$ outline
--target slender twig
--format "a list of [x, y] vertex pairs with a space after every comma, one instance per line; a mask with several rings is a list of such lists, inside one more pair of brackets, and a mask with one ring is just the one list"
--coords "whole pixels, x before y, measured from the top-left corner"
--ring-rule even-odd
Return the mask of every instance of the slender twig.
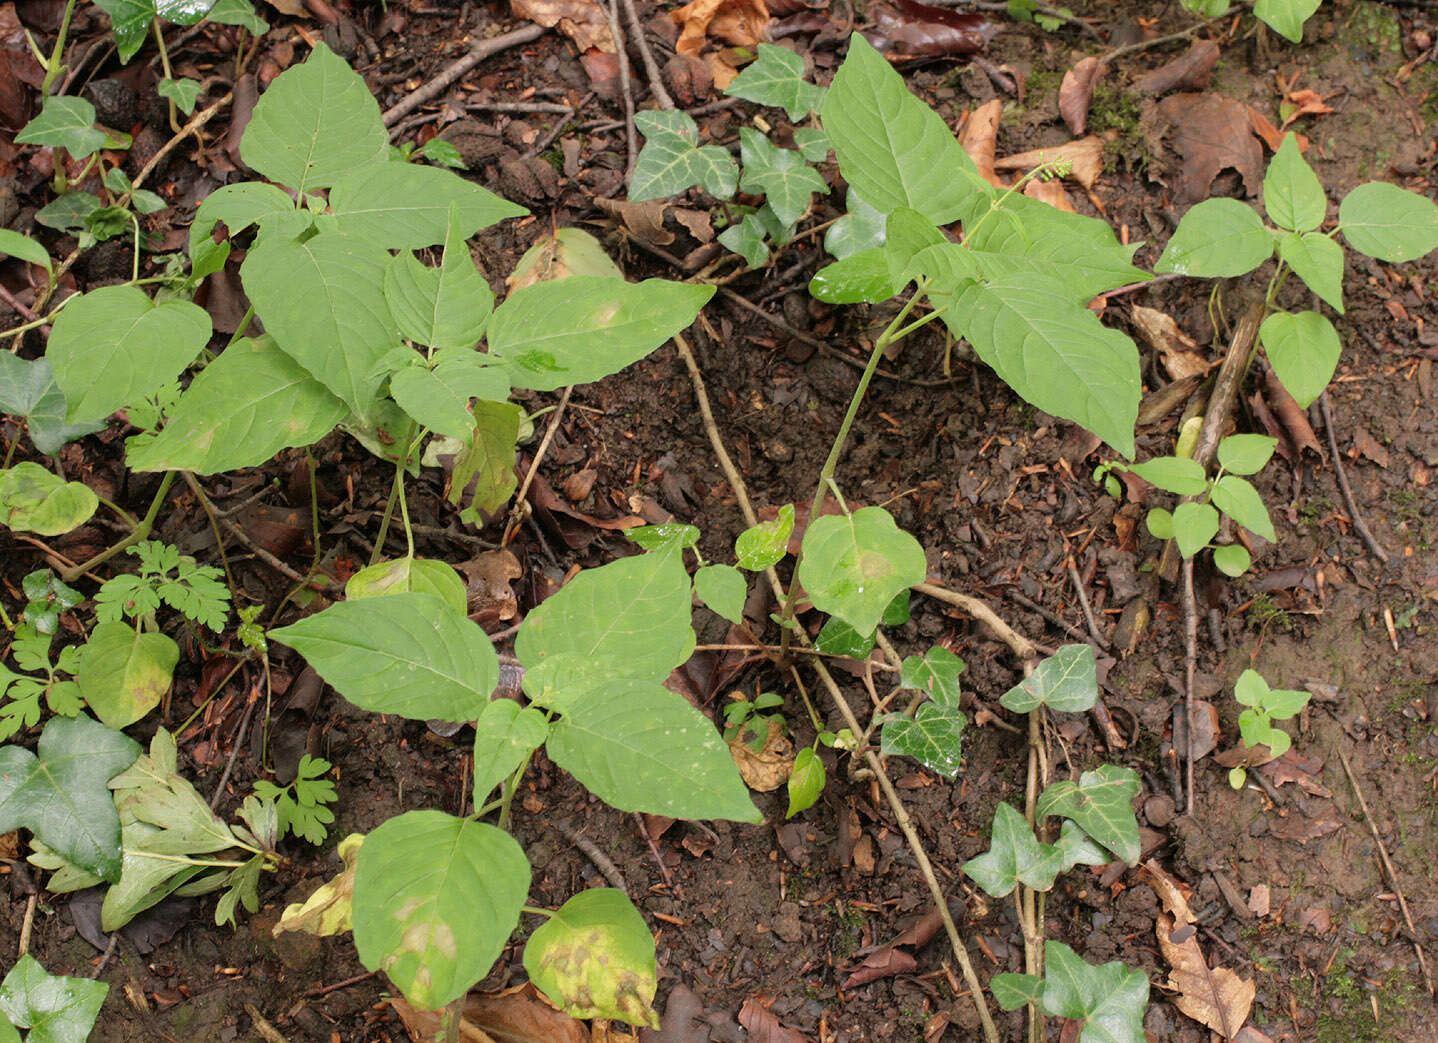
[[383, 121], [386, 127], [390, 127], [419, 106], [437, 97], [486, 58], [509, 48], [538, 39], [547, 30], [538, 24], [531, 24], [508, 33], [475, 42], [466, 54], [442, 70], [434, 77], [384, 112]]
[[1035, 645], [1008, 625], [983, 600], [934, 584], [926, 582], [913, 586], [914, 590], [957, 607], [973, 618], [987, 625], [1011, 650], [1020, 661], [1025, 662], [1037, 659], [1038, 651]]
[[1383, 564], [1387, 564], [1390, 559], [1388, 554], [1378, 542], [1364, 521], [1352, 492], [1340, 454], [1326, 390], [1319, 398], [1320, 410], [1329, 444], [1336, 477], [1353, 526], [1371, 553]]
[[1186, 813], [1192, 817], [1194, 810], [1195, 699], [1194, 695], [1197, 649], [1197, 616], [1193, 580], [1193, 557], [1183, 558], [1182, 569], [1184, 617], [1185, 669], [1184, 699], [1185, 703], [1185, 755], [1186, 759], [1185, 780], [1185, 801]]
[[633, 816], [637, 826], [646, 843], [651, 856], [659, 870], [665, 886], [669, 887], [674, 897], [679, 900], [683, 900], [683, 889], [674, 879], [644, 821], [643, 815], [634, 811]]
[[670, 110], [675, 108], [674, 102], [663, 84], [661, 73], [636, 11], [634, 0], [622, 0], [633, 34], [633, 39], [640, 52], [641, 58], [645, 67], [651, 91], [661, 109]]
[[1066, 562], [1067, 572], [1074, 587], [1089, 634], [1097, 644], [1104, 640], [1102, 634], [1097, 626], [1083, 581], [1071, 556]]
[[594, 865], [611, 885], [627, 895], [628, 889], [624, 876], [614, 863], [596, 845], [581, 834], [551, 820], [549, 825], [563, 836], [590, 859]]
[[1190, 38], [1207, 29], [1232, 17], [1232, 11], [1226, 11], [1224, 14], [1179, 31], [1161, 36], [1113, 48], [1101, 55], [1100, 60], [1107, 63], [1119, 57]]
[[[311, 578], [300, 573], [252, 540], [247, 533], [229, 518], [215, 514], [222, 528], [241, 543], [260, 560], [296, 583], [330, 594], [342, 594], [342, 588], [334, 583], [326, 584], [323, 588], [311, 585]], [[192, 492], [202, 501], [208, 498], [189, 472], [182, 472]]]
[[67, 583], [72, 583], [89, 571], [132, 546], [148, 538], [174, 478], [175, 471], [167, 471], [163, 477], [146, 516], [139, 522], [128, 536], [79, 565], [74, 566], [61, 573], [61, 579]]
[[233, 746], [219, 781], [209, 802], [209, 806], [212, 812], [218, 807], [222, 799], [240, 750], [244, 743], [250, 723], [256, 708], [259, 704], [258, 691], [253, 691], [234, 740]]
[[1096, 643], [1101, 650], [1108, 651], [1110, 647], [1107, 641], [1086, 632], [1082, 629], [1069, 623], [1056, 613], [1031, 599], [1015, 589], [1009, 589], [1006, 593], [1010, 599], [1022, 607], [1038, 614], [1050, 623], [1076, 639], [1089, 643]]
[[625, 111], [625, 124], [627, 148], [627, 161], [622, 184], [629, 185], [636, 164], [638, 149], [634, 117], [635, 109], [626, 41], [618, 16], [618, 0], [601, 0], [600, 7], [606, 15], [616, 48], [621, 93]]
[[573, 384], [565, 388], [520, 487], [513, 498], [514, 506], [499, 545], [501, 549], [508, 546], [525, 515], [525, 499], [530, 488], [537, 475], [540, 462], [546, 454], [556, 434], [573, 391]]

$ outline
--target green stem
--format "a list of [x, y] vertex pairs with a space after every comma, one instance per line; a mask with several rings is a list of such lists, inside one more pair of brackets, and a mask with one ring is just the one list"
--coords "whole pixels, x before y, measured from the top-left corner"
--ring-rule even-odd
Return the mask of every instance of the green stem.
[[383, 548], [396, 501], [400, 504], [403, 522], [405, 530], [409, 556], [413, 556], [413, 545], [412, 532], [407, 512], [403, 483], [405, 468], [407, 463], [427, 432], [426, 428], [421, 427], [412, 440], [405, 444], [404, 451], [397, 457], [394, 481], [381, 519], [379, 532], [374, 545], [369, 564], [377, 564], [383, 556]]
[[509, 827], [511, 808], [513, 797], [525, 772], [526, 772], [533, 755], [533, 751], [525, 757], [523, 762], [507, 781], [500, 802], [499, 828], [507, 831]]
[[[160, 20], [157, 16], [152, 22], [153, 30], [166, 81], [174, 79], [166, 45], [163, 36]], [[171, 98], [168, 102], [169, 119], [173, 132], [180, 133], [182, 129], [178, 121], [175, 101]]]
[[176, 471], [167, 471], [145, 517], [137, 524], [129, 536], [83, 563], [66, 570], [60, 576], [65, 583], [73, 583], [90, 570], [149, 537], [156, 519], [175, 476]]
[[0, 623], [4, 626], [7, 631], [14, 632], [15, 625], [5, 610], [3, 604], [0, 604]]
[[521, 911], [528, 914], [542, 916], [546, 918], [551, 918], [556, 915], [554, 911], [542, 908], [527, 906], [521, 906]]
[[44, 61], [46, 72], [41, 88], [41, 96], [48, 96], [50, 87], [65, 68], [60, 61], [63, 55], [72, 16], [77, 0], [67, 0], [54, 47], [48, 61]]

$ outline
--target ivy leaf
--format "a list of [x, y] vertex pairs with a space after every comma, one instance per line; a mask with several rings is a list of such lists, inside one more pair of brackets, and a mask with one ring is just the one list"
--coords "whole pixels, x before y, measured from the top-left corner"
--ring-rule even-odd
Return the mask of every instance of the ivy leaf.
[[832, 146], [826, 133], [820, 127], [796, 127], [793, 132], [794, 142], [800, 153], [811, 163], [823, 163], [827, 158]]
[[962, 765], [962, 749], [961, 734], [968, 721], [966, 715], [955, 706], [931, 701], [919, 706], [912, 717], [904, 714], [890, 714], [885, 718], [881, 733], [881, 752], [887, 756], [902, 755], [911, 757], [930, 769], [947, 778], [954, 778]]
[[875, 644], [875, 633], [861, 634], [837, 617], [830, 617], [823, 625], [815, 639], [815, 649], [822, 654], [840, 656], [858, 660], [862, 660], [868, 656]]
[[141, 749], [134, 740], [82, 714], [75, 718], [54, 717], [47, 723], [38, 743], [38, 756], [19, 745], [0, 747], [0, 832], [26, 827], [67, 861], [112, 883], [119, 881], [121, 869], [120, 820], [106, 783], [138, 758]]
[[1215, 482], [1212, 492], [1212, 503], [1238, 523], [1258, 535], [1271, 542], [1276, 541], [1276, 534], [1261, 496], [1250, 482], [1236, 475], [1224, 475]]
[[269, 23], [255, 13], [253, 6], [248, 0], [217, 0], [207, 16], [211, 22], [243, 27], [256, 37], [264, 35], [270, 28]]
[[49, 361], [45, 358], [26, 360], [8, 352], [0, 352], [0, 411], [26, 420], [30, 439], [38, 451], [47, 455], [57, 452], [61, 446], [87, 434], [104, 429], [106, 425], [102, 420], [70, 425], [64, 421], [69, 408], [63, 393], [55, 381]]
[[1265, 209], [1270, 220], [1279, 227], [1295, 233], [1309, 232], [1319, 227], [1326, 215], [1327, 197], [1317, 176], [1303, 158], [1294, 134], [1289, 131], [1267, 167], [1262, 187]]
[[[81, 1043], [89, 1037], [109, 989], [109, 984], [94, 980], [48, 974], [40, 963], [27, 953], [15, 963], [0, 985], [0, 1041], [5, 1038], [4, 1018], [16, 1027], [29, 1029], [27, 1040], [31, 1043]], [[19, 1037], [11, 1027], [9, 1037], [18, 1043]]]
[[1009, 894], [1020, 883], [1039, 891], [1049, 891], [1060, 869], [1060, 855], [1055, 847], [1039, 843], [1024, 816], [1005, 802], [1000, 802], [995, 809], [990, 850], [964, 863], [963, 871], [992, 897], [1000, 898]]
[[1306, 311], [1295, 314], [1281, 311], [1269, 315], [1260, 326], [1259, 336], [1275, 372], [1284, 386], [1304, 409], [1318, 398], [1333, 376], [1342, 350], [1337, 331], [1326, 317], [1315, 311]]
[[1070, 820], [1065, 820], [1062, 825], [1059, 839], [1054, 846], [1059, 851], [1059, 873], [1066, 872], [1077, 864], [1092, 866], [1106, 865], [1110, 860], [1110, 856], [1087, 836], [1077, 824]]
[[960, 675], [965, 668], [965, 662], [948, 649], [936, 646], [922, 656], [912, 655], [905, 658], [901, 665], [900, 683], [902, 687], [928, 692], [934, 702], [947, 707], [958, 707], [960, 699]]
[[741, 573], [733, 567], [725, 564], [714, 564], [699, 568], [694, 575], [694, 587], [696, 595], [715, 613], [732, 623], [742, 623], [744, 603], [747, 595], [747, 583]]
[[1060, 647], [1057, 652], [1040, 663], [1031, 675], [1005, 693], [1000, 700], [1001, 705], [1014, 712], [1029, 713], [1041, 705], [1056, 711], [1074, 713], [1085, 711], [1094, 705], [1098, 692], [1095, 655], [1092, 646], [1075, 644]]
[[157, 94], [174, 102], [179, 109], [187, 115], [193, 112], [203, 87], [199, 81], [187, 78], [174, 79], [166, 78], [160, 81], [157, 87]]
[[1093, 839], [1129, 865], [1136, 863], [1140, 853], [1140, 842], [1136, 817], [1129, 803], [1140, 791], [1138, 777], [1132, 769], [1112, 764], [1102, 764], [1096, 770], [1082, 773], [1078, 784], [1064, 779], [1052, 784], [1040, 795], [1036, 810], [1040, 819], [1052, 815], [1070, 818]]
[[1332, 239], [1316, 231], [1301, 233], [1286, 233], [1278, 242], [1279, 258], [1291, 268], [1314, 293], [1330, 305], [1340, 314], [1344, 314], [1342, 287], [1345, 260], [1342, 247]]
[[1424, 257], [1438, 247], [1438, 206], [1425, 197], [1385, 182], [1370, 182], [1358, 186], [1346, 195], [1339, 208], [1340, 229], [1351, 247], [1368, 256], [1392, 263], [1406, 262]]
[[1252, 208], [1236, 199], [1214, 198], [1197, 203], [1184, 215], [1155, 267], [1156, 272], [1202, 277], [1230, 277], [1242, 275], [1256, 268], [1273, 254], [1275, 243], [1272, 235]]
[[63, 148], [76, 160], [83, 160], [106, 145], [108, 138], [106, 132], [95, 127], [96, 113], [94, 105], [85, 99], [69, 96], [51, 96], [45, 100], [41, 113], [29, 122], [14, 138], [15, 144], [33, 144]]
[[793, 504], [783, 504], [778, 510], [776, 517], [770, 521], [762, 522], [740, 533], [735, 542], [736, 561], [739, 567], [751, 571], [762, 571], [774, 565], [783, 558], [795, 524], [795, 510]]
[[533, 932], [525, 946], [522, 962], [533, 984], [571, 1018], [609, 1018], [658, 1029], [660, 1022], [651, 1005], [658, 985], [654, 939], [639, 912], [624, 892], [611, 888], [596, 888], [577, 893]]
[[718, 241], [729, 250], [742, 257], [750, 268], [760, 268], [767, 262], [770, 252], [766, 240], [766, 230], [763, 222], [757, 212], [745, 215], [741, 221], [723, 230], [718, 237]]
[[1149, 997], [1149, 981], [1142, 971], [1131, 969], [1118, 960], [1095, 966], [1084, 962], [1068, 945], [1048, 939], [1045, 944], [1045, 986], [1041, 1006], [1046, 1013], [1082, 1022], [1079, 1043], [1143, 1043], [1146, 1039], [1142, 1023]]
[[999, 973], [990, 980], [990, 988], [999, 1007], [1006, 1011], [1016, 1010], [1031, 1003], [1038, 1003], [1042, 995], [1045, 985], [1044, 979], [1037, 975], [1013, 973]]
[[512, 699], [496, 698], [487, 704], [475, 723], [475, 735], [473, 745], [473, 795], [476, 808], [482, 806], [493, 789], [515, 772], [546, 739], [550, 727], [544, 714], [533, 707], [522, 707]]
[[725, 90], [725, 94], [762, 105], [783, 108], [791, 121], [797, 123], [809, 113], [818, 109], [825, 94], [824, 90], [804, 80], [804, 59], [791, 50], [761, 42], [757, 48], [757, 58], [740, 72]]
[[740, 186], [745, 192], [763, 194], [779, 221], [787, 226], [797, 223], [807, 210], [813, 193], [827, 194], [828, 186], [816, 170], [797, 152], [777, 147], [760, 131], [748, 127], [740, 129], [741, 157], [743, 172]]
[[717, 145], [697, 146], [698, 128], [692, 117], [678, 110], [636, 112], [635, 125], [646, 140], [636, 162], [629, 189], [629, 200], [635, 202], [670, 197], [695, 186], [702, 187], [717, 199], [728, 199], [734, 194], [738, 175], [733, 159], [725, 148]]
[[900, 529], [887, 511], [878, 507], [866, 507], [847, 515], [827, 515], [811, 521], [804, 536], [802, 557], [796, 577], [817, 609], [840, 618], [861, 634], [873, 633], [896, 594], [923, 581], [927, 568], [923, 548], [913, 536]]

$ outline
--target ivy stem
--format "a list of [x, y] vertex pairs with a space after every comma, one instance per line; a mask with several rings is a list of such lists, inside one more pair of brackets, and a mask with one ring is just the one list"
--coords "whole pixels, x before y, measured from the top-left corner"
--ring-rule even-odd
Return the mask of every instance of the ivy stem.
[[55, 43], [48, 61], [41, 57], [46, 67], [46, 72], [40, 89], [42, 97], [48, 96], [50, 88], [63, 70], [60, 60], [63, 55], [72, 16], [77, 0], [68, 0], [62, 18]]
[[[173, 75], [166, 45], [163, 36], [160, 19], [156, 17], [152, 23], [154, 33], [165, 79], [173, 81]], [[172, 97], [168, 101], [169, 120], [172, 129], [176, 134], [182, 130], [178, 121], [176, 103]]]
[[176, 471], [167, 471], [163, 478], [147, 513], [139, 522], [128, 536], [80, 565], [74, 566], [61, 573], [61, 579], [67, 583], [73, 583], [87, 572], [134, 545], [148, 538], [175, 476]]
[[[1038, 841], [1045, 842], [1036, 808], [1039, 793], [1047, 782], [1048, 766], [1043, 743], [1043, 707], [1039, 706], [1028, 713], [1027, 745], [1028, 749], [1025, 795], [1025, 818]], [[1026, 973], [1039, 977], [1044, 973], [1043, 893], [1036, 891], [1020, 883], [1014, 894], [1024, 940]], [[1043, 1014], [1036, 1004], [1030, 1003], [1028, 1007], [1028, 1035], [1030, 1043], [1042, 1043], [1045, 1031]], [[1026, 678], [1033, 672], [1032, 660], [1024, 660], [1023, 671]]]

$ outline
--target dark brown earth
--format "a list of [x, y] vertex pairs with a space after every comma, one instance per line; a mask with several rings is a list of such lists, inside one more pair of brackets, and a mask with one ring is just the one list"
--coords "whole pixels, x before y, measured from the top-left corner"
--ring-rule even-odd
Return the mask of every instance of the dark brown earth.
[[[1136, 522], [1143, 512], [1105, 497], [1069, 425], [1033, 411], [973, 360], [957, 355], [946, 382], [942, 339], [926, 332], [907, 344], [870, 391], [838, 477], [851, 501], [885, 505], [923, 542], [938, 580], [986, 600], [1020, 632], [1051, 648], [1072, 639], [1015, 595], [1082, 629], [1067, 560], [1071, 555], [1106, 640], [1133, 651], [1110, 657], [1103, 692], [1126, 746], [1108, 750], [1086, 718], [1058, 716], [1049, 739], [1060, 771], [1118, 761], [1145, 780], [1138, 811], [1153, 858], [1189, 888], [1207, 954], [1258, 985], [1252, 1024], [1274, 1040], [1432, 1040], [1438, 1032], [1414, 946], [1438, 959], [1438, 834], [1437, 501], [1429, 489], [1438, 449], [1432, 373], [1438, 323], [1431, 261], [1396, 268], [1352, 257], [1347, 271], [1343, 362], [1329, 395], [1338, 445], [1359, 510], [1392, 560], [1382, 567], [1354, 533], [1315, 409], [1322, 450], [1272, 464], [1259, 479], [1280, 535], [1240, 581], [1200, 572], [1199, 694], [1217, 707], [1227, 749], [1237, 731], [1232, 681], [1251, 665], [1273, 684], [1318, 694], [1296, 724], [1293, 769], [1235, 793], [1211, 756], [1198, 763], [1194, 815], [1186, 815], [1166, 756], [1185, 673], [1179, 592], [1151, 575], [1159, 547]], [[514, 828], [535, 869], [534, 904], [558, 905], [601, 872], [571, 838], [582, 834], [614, 862], [658, 936], [661, 1003], [682, 985], [711, 1013], [709, 1034], [665, 1032], [661, 1040], [790, 1039], [742, 1031], [732, 1019], [755, 997], [806, 1040], [975, 1040], [974, 1016], [940, 938], [918, 952], [918, 970], [851, 989], [840, 987], [857, 954], [894, 936], [929, 908], [929, 897], [886, 805], [825, 749], [830, 783], [817, 807], [786, 824], [781, 794], [756, 795], [765, 826], [675, 824], [655, 842], [673, 881], [666, 884], [633, 818], [604, 807], [544, 762], [531, 769]], [[358, 712], [330, 692], [308, 722], [279, 724], [337, 765], [339, 818], [324, 850], [294, 845], [292, 866], [262, 883], [263, 908], [233, 931], [212, 927], [212, 901], [182, 911], [179, 933], [144, 956], [122, 941], [100, 976], [112, 985], [94, 1040], [398, 1040], [406, 1037], [379, 977], [330, 988], [364, 973], [348, 940], [269, 935], [280, 911], [334, 872], [333, 841], [410, 808], [461, 809], [468, 732], [442, 739], [418, 724]], [[809, 301], [804, 284], [824, 258], [810, 237], [727, 285], [770, 317], [766, 322], [720, 294], [692, 336], [723, 436], [758, 505], [807, 501], [883, 309], [834, 310]], [[1309, 156], [1334, 201], [1359, 181], [1381, 177], [1432, 194], [1438, 67], [1416, 49], [1438, 26], [1426, 4], [1326, 3], [1299, 47], [1254, 30], [1247, 15], [1224, 23], [1212, 91], [1275, 115], [1282, 82], [1316, 90], [1336, 111], [1296, 122], [1314, 144]], [[670, 345], [616, 377], [577, 390], [540, 472], [555, 490], [582, 468], [597, 472], [591, 494], [571, 506], [598, 517], [661, 511], [701, 527], [705, 556], [726, 561], [742, 520], [704, 434], [683, 364]], [[523, 248], [555, 223], [594, 230], [631, 275], [689, 276], [622, 234], [592, 198], [618, 189], [626, 149], [619, 101], [587, 100], [581, 127], [558, 128], [552, 115], [477, 113], [447, 129], [486, 184], [532, 208], [537, 218], [488, 236], [482, 258], [497, 289]], [[982, 976], [1022, 967], [1022, 941], [1010, 908], [970, 888], [958, 866], [984, 849], [995, 803], [1023, 799], [1023, 739], [983, 724], [969, 730], [965, 769], [952, 784], [902, 761], [889, 766], [963, 919]], [[341, 28], [280, 16], [250, 67], [275, 71], [304, 56], [306, 34], [345, 45], [386, 108], [465, 50], [465, 38], [516, 24], [488, 5], [414, 4], [338, 6]], [[1151, 1040], [1200, 1041], [1209, 1033], [1171, 1005], [1153, 927], [1159, 900], [1140, 874], [1078, 871], [1061, 878], [1046, 929], [1092, 962], [1121, 958], [1155, 983], [1145, 1024]], [[1142, 246], [1135, 263], [1150, 268], [1178, 217], [1148, 106], [1123, 86], [1184, 49], [1181, 42], [1121, 57], [1095, 97], [1091, 129], [1115, 132], [1095, 198]], [[1056, 106], [1059, 77], [1076, 59], [1103, 49], [1071, 28], [1051, 34], [998, 13], [985, 59], [1027, 80], [1026, 100], [1007, 99], [998, 139], [999, 156], [1068, 140]], [[365, 561], [391, 476], [352, 441], [336, 435], [319, 447], [322, 555], [336, 575]], [[579, 103], [590, 87], [568, 41], [551, 34], [482, 63], [451, 96], [484, 103], [530, 97]], [[1020, 676], [1009, 651], [984, 628], [916, 595], [913, 619], [892, 635], [900, 654], [944, 643], [966, 661], [965, 690], [989, 705]], [[303, 462], [284, 457], [258, 473], [212, 481], [210, 495], [235, 504], [274, 477], [279, 485], [250, 518], [300, 571], [311, 561]], [[516, 541], [521, 611], [574, 565], [596, 566], [627, 552], [618, 533], [578, 525], [575, 545], [526, 527]], [[182, 741], [182, 760], [206, 795], [218, 784], [245, 708], [244, 685], [233, 684]], [[1173, 280], [1109, 301], [1105, 320], [1126, 329], [1133, 302], [1169, 313], [1202, 346], [1217, 341], [1207, 282]], [[903, 66], [912, 87], [950, 118], [994, 95], [991, 79], [960, 57]], [[77, 935], [65, 903], [40, 897], [29, 948], [52, 973], [91, 974], [100, 954]], [[224, 176], [223, 113], [203, 154], [182, 148], [166, 173], [164, 233]], [[115, 432], [66, 447], [63, 466], [134, 511], [149, 503], [152, 478], [123, 482]], [[175, 44], [173, 60], [225, 77], [233, 71], [231, 36], [205, 27]], [[783, 690], [797, 743], [813, 741], [799, 698], [770, 666], [755, 663], [711, 692]], [[214, 546], [188, 492], [178, 491], [159, 534], [203, 558]], [[0, 966], [14, 960], [26, 904], [21, 862], [2, 860], [10, 900], [0, 920]], [[1366, 797], [1417, 929], [1410, 938], [1342, 760]], [[129, 248], [107, 243], [76, 268], [81, 290], [129, 271]], [[7, 606], [43, 554], [1, 533]], [[236, 575], [251, 599], [276, 607], [290, 582], [253, 560]], [[183, 662], [165, 723], [175, 727], [196, 707], [199, 658]], [[417, 523], [448, 526], [437, 479], [421, 478], [410, 501]], [[9, 163], [17, 206], [43, 205], [46, 187], [20, 156]], [[1103, 35], [1138, 30], [1120, 5], [1097, 3], [1082, 12]], [[239, 750], [224, 809], [247, 793], [260, 761], [250, 743]], [[1140, 456], [1170, 451], [1177, 414], [1140, 430]], [[1114, 629], [1133, 598], [1148, 603], [1153, 621], [1132, 643]], [[92, 526], [54, 548], [78, 560], [116, 536]], [[474, 544], [429, 534], [419, 553], [461, 563]], [[72, 31], [78, 48], [103, 39], [103, 19], [84, 6]], [[502, 957], [485, 990], [524, 981], [516, 946]], [[732, 140], [747, 108], [704, 119], [713, 140]], [[1151, 31], [1170, 32], [1192, 22], [1170, 4]], [[429, 104], [405, 135], [432, 135], [439, 107]], [[814, 48], [822, 81], [838, 61], [831, 42]], [[86, 74], [101, 80], [133, 75], [104, 58]], [[857, 677], [840, 674], [862, 716], [869, 700]], [[723, 628], [699, 611], [700, 641], [722, 641]], [[29, 0], [20, 17], [42, 24], [52, 5]], [[277, 689], [300, 666], [276, 652]], [[697, 246], [671, 218], [679, 258]], [[1236, 423], [1262, 431], [1245, 396]], [[524, 155], [558, 131], [542, 150], [542, 178]], [[1250, 286], [1222, 286], [1225, 313]], [[1017, 1014], [1000, 1022], [1007, 1039], [1022, 1038]], [[1226, 174], [1214, 191], [1243, 192]], [[838, 216], [822, 202], [812, 221]]]

